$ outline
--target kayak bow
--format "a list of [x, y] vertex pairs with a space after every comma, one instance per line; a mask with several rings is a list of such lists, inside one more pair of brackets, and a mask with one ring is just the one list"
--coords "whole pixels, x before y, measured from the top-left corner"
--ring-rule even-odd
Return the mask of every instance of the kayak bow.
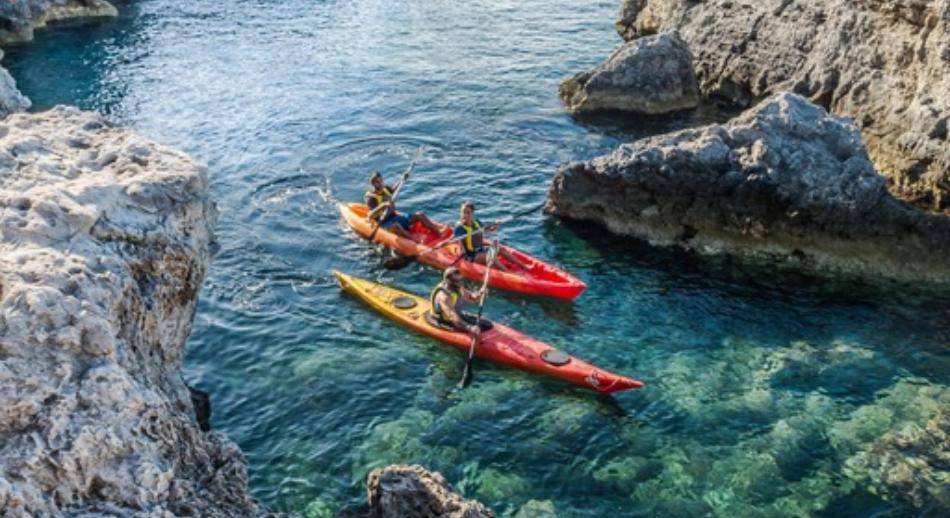
[[[642, 382], [601, 369], [501, 324], [493, 323], [491, 329], [482, 331], [475, 353], [477, 357], [526, 371], [558, 379], [602, 393], [610, 393], [642, 387]], [[427, 299], [380, 284], [334, 271], [334, 275], [344, 290], [354, 295], [385, 316], [417, 332], [437, 339], [463, 351], [467, 351], [470, 343], [470, 336], [465, 333], [443, 328], [432, 323], [426, 316], [431, 306]]]

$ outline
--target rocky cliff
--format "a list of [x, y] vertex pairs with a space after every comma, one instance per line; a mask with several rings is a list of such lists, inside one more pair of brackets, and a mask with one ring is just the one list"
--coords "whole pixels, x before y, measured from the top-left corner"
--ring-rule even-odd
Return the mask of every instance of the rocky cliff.
[[0, 122], [0, 376], [0, 516], [72, 514], [82, 512], [220, 515], [255, 515], [261, 511], [247, 493], [245, 460], [237, 447], [224, 436], [200, 430], [190, 396], [180, 372], [185, 340], [189, 333], [199, 290], [211, 258], [215, 209], [208, 197], [206, 171], [182, 154], [160, 146], [91, 114], [60, 106], [42, 114], [13, 114]]
[[776, 92], [789, 91], [803, 95], [832, 112], [853, 117], [877, 169], [893, 180], [892, 192], [921, 206], [942, 210], [950, 208], [950, 138], [947, 127], [950, 116], [950, 0], [706, 0], [624, 0], [617, 29], [624, 39], [632, 40], [664, 31], [676, 31], [692, 51], [701, 93], [749, 105]]
[[849, 119], [831, 115], [801, 96], [785, 93], [771, 97], [727, 124], [710, 126], [649, 138], [625, 145], [608, 155], [559, 168], [550, 191], [548, 210], [567, 217], [598, 222], [619, 233], [640, 237], [656, 244], [681, 246], [704, 252], [721, 252], [786, 259], [809, 266], [911, 279], [950, 280], [950, 218], [919, 209], [893, 197], [868, 158], [857, 128]]

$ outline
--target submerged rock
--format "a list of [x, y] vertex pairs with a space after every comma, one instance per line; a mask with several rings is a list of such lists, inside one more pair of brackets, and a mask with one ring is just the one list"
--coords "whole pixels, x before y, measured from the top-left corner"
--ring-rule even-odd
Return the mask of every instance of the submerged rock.
[[727, 124], [707, 126], [641, 140], [589, 161], [560, 167], [549, 192], [548, 210], [562, 216], [601, 223], [617, 233], [636, 236], [656, 244], [681, 246], [709, 253], [719, 252], [789, 258], [804, 265], [912, 279], [950, 280], [950, 217], [926, 212], [893, 198], [868, 158], [856, 127], [847, 119], [831, 115], [799, 95], [777, 94]]
[[13, 114], [0, 123], [0, 429], [0, 516], [97, 513], [128, 515], [135, 513], [217, 516], [256, 515], [261, 511], [248, 494], [245, 459], [239, 449], [223, 435], [200, 431], [191, 397], [180, 373], [184, 343], [190, 331], [197, 295], [211, 258], [215, 209], [208, 196], [206, 172], [183, 154], [152, 143], [93, 114], [73, 108], [61, 107], [38, 114]]
[[367, 485], [369, 508], [369, 516], [383, 518], [445, 517], [450, 518], [473, 518], [494, 516], [490, 510], [476, 501], [464, 500], [439, 473], [429, 472], [420, 466], [392, 465], [385, 468], [373, 470], [368, 476]]
[[90, 17], [117, 17], [118, 11], [112, 4], [105, 0], [6, 0], [0, 4], [0, 45], [16, 42], [31, 41], [34, 36], [34, 29], [42, 27], [49, 22], [75, 18]]
[[559, 93], [570, 111], [574, 113], [602, 110], [622, 110], [653, 114], [658, 114], [696, 107], [699, 100], [698, 86], [692, 67], [692, 56], [688, 48], [677, 35], [670, 32], [626, 43], [614, 51], [606, 61], [591, 71], [578, 74], [564, 81], [561, 85]]
[[876, 168], [896, 180], [896, 193], [923, 206], [941, 209], [950, 208], [950, 138], [947, 127], [950, 116], [950, 0], [867, 0], [711, 0], [700, 2], [681, 0], [625, 0], [616, 26], [623, 39], [633, 40], [664, 31], [676, 30], [692, 51], [701, 93], [748, 104], [774, 93], [790, 91], [804, 95], [834, 113], [854, 117]]

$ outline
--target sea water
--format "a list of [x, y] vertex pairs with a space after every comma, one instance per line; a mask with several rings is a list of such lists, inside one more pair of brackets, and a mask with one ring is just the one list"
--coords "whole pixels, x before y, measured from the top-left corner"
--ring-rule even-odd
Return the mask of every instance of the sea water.
[[[462, 200], [473, 200], [485, 222], [541, 204], [557, 165], [606, 153], [627, 140], [724, 119], [727, 114], [711, 109], [662, 119], [615, 115], [577, 121], [566, 114], [555, 93], [562, 78], [597, 65], [620, 41], [612, 26], [620, 2], [567, 0], [471, 1], [142, 0], [122, 5], [119, 20], [61, 24], [40, 31], [32, 44], [7, 49], [5, 63], [39, 111], [61, 102], [96, 110], [164, 144], [184, 150], [207, 164], [220, 215], [216, 233], [220, 246], [200, 298], [184, 370], [187, 381], [213, 394], [213, 426], [234, 439], [247, 454], [253, 494], [274, 509], [322, 517], [363, 502], [366, 472], [391, 463], [418, 463], [443, 473], [465, 496], [479, 499], [503, 515], [595, 516], [894, 515], [946, 512], [924, 493], [922, 509], [888, 491], [871, 467], [889, 437], [918, 432], [949, 399], [950, 294], [920, 288], [810, 275], [770, 265], [702, 258], [609, 235], [597, 226], [566, 223], [537, 211], [506, 224], [500, 239], [576, 273], [590, 288], [573, 303], [491, 292], [485, 314], [598, 365], [645, 381], [645, 389], [608, 397], [476, 360], [472, 386], [456, 392], [461, 353], [392, 324], [337, 288], [330, 273], [334, 268], [424, 294], [438, 281], [438, 272], [417, 266], [393, 272], [380, 268], [386, 256], [353, 234], [340, 220], [335, 202], [360, 199], [372, 169], [394, 181], [421, 146], [423, 155], [399, 199], [400, 208], [452, 223]], [[923, 487], [939, 491], [946, 472], [931, 473]]]

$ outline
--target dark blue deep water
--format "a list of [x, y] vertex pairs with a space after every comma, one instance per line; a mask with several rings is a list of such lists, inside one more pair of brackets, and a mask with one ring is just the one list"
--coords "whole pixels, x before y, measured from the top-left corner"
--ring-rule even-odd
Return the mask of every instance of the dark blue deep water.
[[888, 489], [872, 466], [889, 436], [917, 433], [950, 398], [950, 295], [917, 287], [870, 284], [660, 250], [535, 213], [507, 226], [501, 238], [576, 272], [591, 288], [573, 304], [494, 293], [487, 306], [489, 315], [596, 363], [644, 380], [648, 388], [610, 398], [479, 362], [472, 387], [452, 394], [461, 358], [455, 351], [391, 325], [335, 288], [329, 270], [339, 269], [423, 292], [437, 280], [435, 272], [415, 267], [392, 273], [379, 268], [383, 256], [343, 227], [333, 201], [358, 198], [371, 168], [396, 176], [421, 144], [426, 152], [400, 204], [451, 220], [460, 199], [474, 199], [488, 220], [541, 203], [556, 165], [605, 153], [621, 141], [717, 119], [715, 112], [652, 120], [633, 117], [577, 121], [566, 115], [555, 94], [561, 78], [597, 64], [619, 41], [611, 26], [620, 1], [536, 0], [353, 0], [143, 0], [124, 6], [118, 21], [61, 25], [38, 32], [35, 43], [8, 50], [4, 62], [39, 111], [61, 102], [95, 110], [207, 163], [220, 214], [217, 231], [221, 246], [202, 294], [184, 372], [190, 382], [213, 393], [215, 427], [231, 436], [248, 455], [253, 493], [272, 508], [321, 517], [362, 502], [367, 471], [391, 463], [420, 463], [444, 473], [466, 496], [479, 498], [504, 516], [619, 516], [936, 515], [945, 512], [926, 491], [946, 493], [947, 472], [928, 472], [919, 506]]

